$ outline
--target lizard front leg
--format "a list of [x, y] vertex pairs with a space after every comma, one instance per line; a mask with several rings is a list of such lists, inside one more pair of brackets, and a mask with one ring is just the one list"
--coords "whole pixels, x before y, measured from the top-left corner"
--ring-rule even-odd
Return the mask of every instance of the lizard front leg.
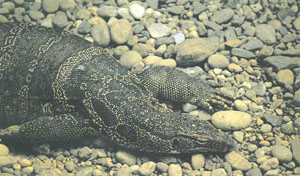
[[88, 121], [87, 122], [84, 118], [77, 114], [60, 114], [62, 115], [48, 116], [44, 116], [31, 121], [25, 123], [21, 125], [17, 125], [11, 126], [5, 129], [0, 129], [0, 139], [2, 139], [4, 143], [13, 144], [27, 142], [34, 144], [50, 143], [51, 144], [55, 143], [59, 141], [73, 141], [82, 138], [94, 136], [98, 134], [96, 129], [92, 128]]

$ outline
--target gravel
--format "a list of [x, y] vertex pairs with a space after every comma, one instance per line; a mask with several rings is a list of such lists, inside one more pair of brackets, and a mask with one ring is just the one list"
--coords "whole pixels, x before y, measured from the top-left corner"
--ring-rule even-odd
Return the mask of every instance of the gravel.
[[[15, 21], [40, 24], [44, 26], [63, 28], [92, 41], [103, 47], [110, 47], [120, 63], [129, 69], [139, 70], [148, 65], [156, 66], [185, 67], [185, 71], [198, 79], [204, 79], [216, 86], [220, 92], [229, 92], [235, 97], [230, 110], [216, 112], [211, 116], [207, 113], [203, 113], [202, 108], [191, 104], [185, 104], [176, 109], [197, 116], [202, 119], [211, 120], [214, 126], [227, 132], [238, 142], [238, 147], [234, 151], [219, 157], [208, 153], [185, 156], [156, 155], [143, 152], [137, 153], [116, 146], [112, 147], [101, 142], [89, 141], [85, 146], [74, 146], [70, 148], [55, 148], [39, 155], [24, 153], [12, 147], [0, 144], [0, 175], [85, 175], [102, 176], [115, 175], [119, 176], [136, 175], [169, 175], [173, 176], [188, 175], [244, 175], [249, 176], [272, 175], [300, 175], [300, 144], [299, 140], [300, 94], [299, 80], [300, 54], [299, 33], [300, 29], [299, 2], [292, 0], [287, 2], [259, 1], [203, 1], [174, 0], [164, 1], [153, 0], [139, 1], [124, 0], [112, 1], [106, 1], [40, 0], [34, 1], [14, 0], [0, 2], [0, 22]], [[167, 106], [176, 107], [172, 102], [165, 102]]]

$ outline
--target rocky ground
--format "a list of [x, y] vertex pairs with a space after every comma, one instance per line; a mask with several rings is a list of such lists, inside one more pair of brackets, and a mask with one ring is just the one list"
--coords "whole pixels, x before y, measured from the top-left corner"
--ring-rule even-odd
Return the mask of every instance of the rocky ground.
[[221, 111], [211, 115], [204, 112], [198, 107], [188, 103], [182, 105], [182, 111], [186, 112], [212, 122], [218, 128], [230, 132], [238, 144], [235, 151], [222, 155], [204, 153], [183, 156], [163, 155], [157, 155], [131, 152], [111, 145], [101, 139], [90, 141], [80, 147], [63, 148], [55, 149], [44, 148], [40, 155], [26, 154], [14, 149], [9, 150], [7, 146], [0, 144], [0, 176], [23, 175], [57, 175], [102, 176], [108, 175], [119, 176], [142, 175], [146, 176], [161, 175], [179, 176], [184, 175], [192, 176], [202, 175], [206, 176], [239, 175], [255, 176], [300, 175], [300, 143], [299, 138], [300, 112], [300, 2], [296, 0], [213, 0], [152, 0], [140, 1], [118, 0], [0, 0], [0, 22], [14, 21], [38, 24], [43, 26], [63, 28], [83, 37], [104, 47], [110, 47], [113, 55], [120, 60], [121, 64], [134, 71], [138, 71], [147, 65], [161, 65], [171, 67], [184, 67], [183, 71], [187, 72], [192, 76], [205, 77], [222, 86], [221, 91], [235, 96], [234, 104], [231, 111]]

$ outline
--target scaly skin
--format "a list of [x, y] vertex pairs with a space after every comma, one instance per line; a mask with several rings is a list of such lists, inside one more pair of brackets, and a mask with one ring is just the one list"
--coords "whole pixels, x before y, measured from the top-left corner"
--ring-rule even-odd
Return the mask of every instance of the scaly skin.
[[225, 152], [234, 149], [235, 143], [229, 136], [213, 127], [209, 122], [200, 120], [195, 117], [173, 111], [161, 106], [148, 89], [144, 87], [137, 76], [123, 67], [103, 49], [65, 31], [24, 24], [10, 23], [0, 24], [0, 137], [4, 143], [30, 143], [35, 144], [65, 142], [87, 137], [100, 135], [121, 146], [141, 151], [163, 153]]
[[173, 68], [167, 67], [151, 67], [136, 74], [146, 88], [152, 91], [154, 95], [170, 100], [177, 102], [188, 102], [201, 107], [205, 109], [210, 112], [213, 112], [220, 109], [227, 109], [232, 105], [232, 101], [228, 101], [232, 97], [227, 97], [218, 92], [217, 93], [217, 89], [213, 89], [209, 84], [199, 79], [196, 79], [181, 71]]

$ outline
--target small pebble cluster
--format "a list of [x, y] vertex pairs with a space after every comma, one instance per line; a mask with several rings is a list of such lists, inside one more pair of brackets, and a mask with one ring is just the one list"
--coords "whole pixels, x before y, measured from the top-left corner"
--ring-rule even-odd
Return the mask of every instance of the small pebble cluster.
[[225, 175], [240, 176], [253, 176], [300, 175], [300, 143], [299, 139], [300, 111], [300, 2], [296, 0], [213, 0], [147, 0], [143, 1], [115, 0], [0, 0], [0, 23], [14, 21], [37, 24], [42, 26], [63, 28], [103, 47], [110, 48], [111, 52], [120, 62], [124, 66], [133, 71], [139, 71], [148, 65], [175, 67], [186, 67], [181, 70], [193, 76], [207, 77], [221, 86], [220, 91], [226, 94], [236, 97], [233, 103], [232, 110], [217, 112], [210, 116], [194, 105], [187, 103], [182, 106], [183, 111], [190, 114], [206, 120], [210, 120], [215, 127], [231, 133], [233, 138], [239, 143], [236, 150], [221, 156], [214, 154], [196, 154], [184, 156], [162, 155], [156, 155], [144, 153], [134, 153], [109, 144], [101, 139], [97, 139], [87, 146], [70, 149], [54, 149], [40, 155], [27, 155], [10, 152], [7, 146], [0, 144], [0, 176], [23, 175], [38, 175], [119, 176], [141, 175], [146, 176], [183, 176], [221, 176]]

